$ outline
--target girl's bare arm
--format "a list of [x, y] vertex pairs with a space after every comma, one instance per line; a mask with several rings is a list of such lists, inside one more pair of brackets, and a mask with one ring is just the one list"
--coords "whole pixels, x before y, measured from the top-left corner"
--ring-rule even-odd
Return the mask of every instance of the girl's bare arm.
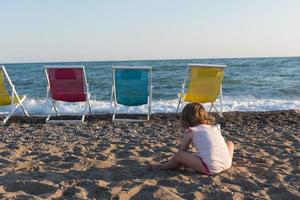
[[187, 151], [188, 148], [192, 140], [192, 132], [190, 131], [186, 133], [185, 134], [181, 142], [181, 144], [179, 150], [183, 151]]

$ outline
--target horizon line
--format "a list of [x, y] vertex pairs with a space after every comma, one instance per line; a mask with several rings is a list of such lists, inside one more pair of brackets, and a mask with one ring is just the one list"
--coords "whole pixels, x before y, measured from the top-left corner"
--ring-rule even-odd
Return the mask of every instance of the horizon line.
[[13, 64], [32, 64], [51, 63], [73, 63], [77, 62], [81, 63], [86, 62], [129, 62], [148, 61], [167, 61], [186, 60], [209, 60], [236, 59], [251, 59], [270, 58], [295, 58], [300, 57], [300, 55], [298, 56], [263, 56], [251, 57], [253, 56], [245, 57], [225, 57], [205, 58], [178, 58], [158, 59], [145, 59], [119, 60], [86, 60], [78, 61], [80, 60], [66, 61], [44, 61], [24, 62], [0, 62], [0, 65]]

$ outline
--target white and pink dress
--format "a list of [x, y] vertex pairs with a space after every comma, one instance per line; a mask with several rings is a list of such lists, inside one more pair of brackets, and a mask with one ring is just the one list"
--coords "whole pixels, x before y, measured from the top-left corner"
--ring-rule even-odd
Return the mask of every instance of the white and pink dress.
[[207, 174], [210, 175], [223, 171], [230, 168], [232, 163], [232, 159], [227, 146], [223, 137], [221, 134], [220, 125], [202, 125], [204, 124], [193, 127], [190, 128], [192, 132], [192, 141], [197, 150], [197, 154], [202, 160], [207, 169]]

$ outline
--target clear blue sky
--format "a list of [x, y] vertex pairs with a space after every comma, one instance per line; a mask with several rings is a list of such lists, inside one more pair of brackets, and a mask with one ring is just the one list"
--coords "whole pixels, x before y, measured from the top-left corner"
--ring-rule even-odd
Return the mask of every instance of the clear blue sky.
[[0, 63], [15, 62], [77, 61], [84, 60], [121, 60], [154, 59], [207, 58], [240, 57], [283, 56], [300, 56], [300, 0], [254, 0], [248, 1], [228, 0], [224, 1], [216, 0], [121, 0], [37, 0], [0, 0]]

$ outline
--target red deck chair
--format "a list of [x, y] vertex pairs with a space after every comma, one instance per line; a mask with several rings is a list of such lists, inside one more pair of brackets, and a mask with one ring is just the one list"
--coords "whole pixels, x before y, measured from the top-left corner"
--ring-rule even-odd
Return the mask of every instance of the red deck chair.
[[[48, 101], [51, 96], [52, 102], [52, 108], [48, 115], [46, 119], [46, 123], [75, 122], [84, 122], [85, 117], [88, 108], [91, 115], [91, 109], [89, 99], [89, 88], [86, 77], [84, 66], [45, 66], [45, 71], [48, 82], [47, 91], [47, 104], [48, 106]], [[85, 107], [83, 111], [81, 120], [50, 120], [51, 115], [54, 109], [56, 116], [60, 116], [57, 109], [56, 105], [56, 101], [71, 102], [86, 102]]]

